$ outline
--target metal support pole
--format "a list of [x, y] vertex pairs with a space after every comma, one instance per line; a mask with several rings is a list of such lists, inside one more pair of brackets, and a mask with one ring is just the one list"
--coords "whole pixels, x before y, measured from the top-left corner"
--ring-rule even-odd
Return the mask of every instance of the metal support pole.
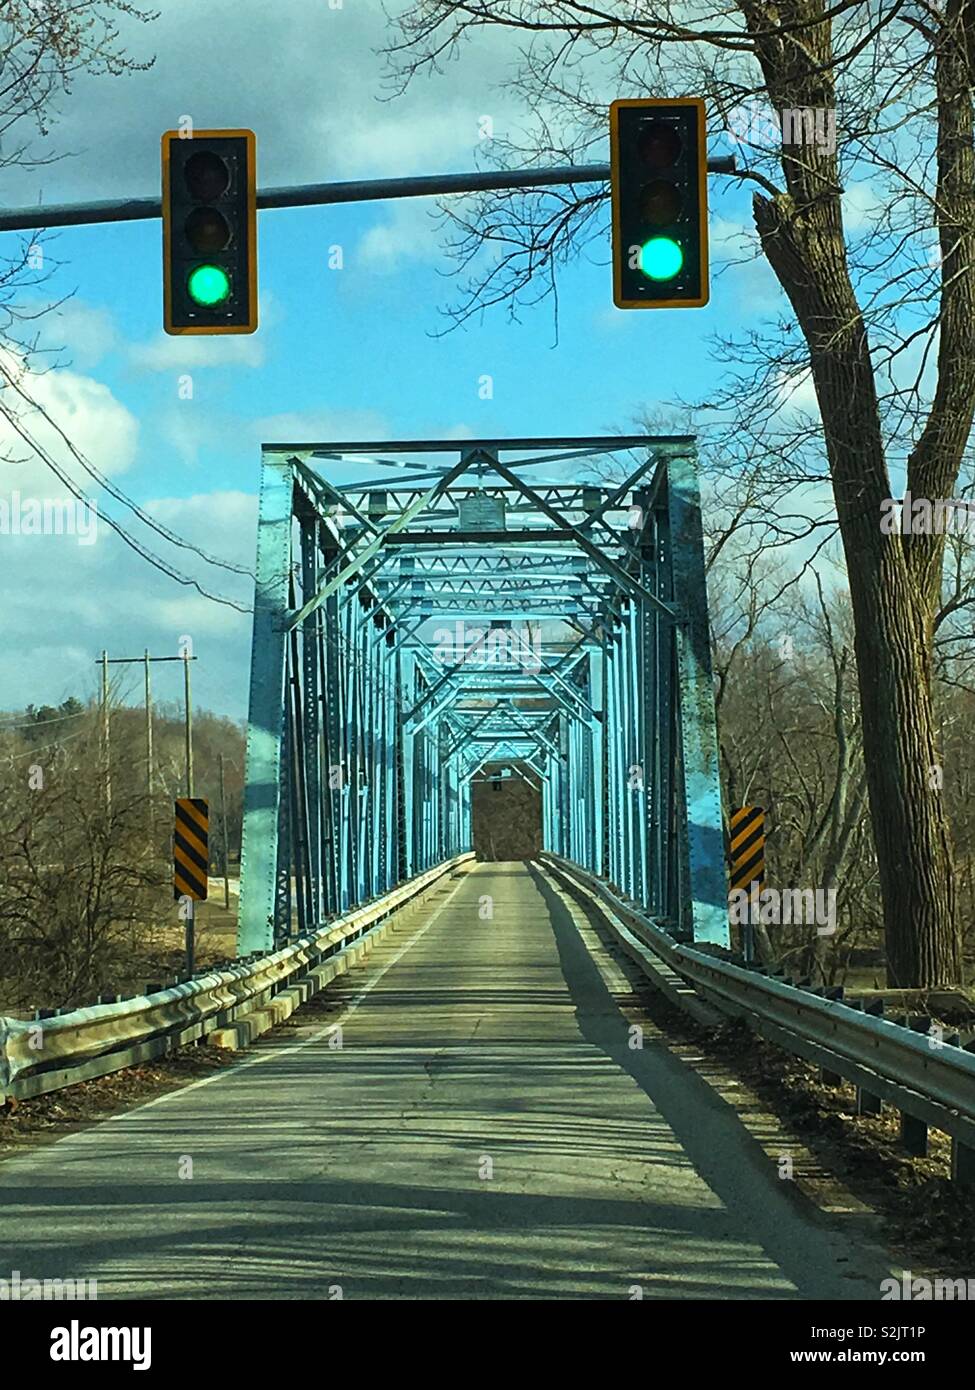
[[185, 972], [187, 976], [192, 976], [195, 969], [195, 904], [193, 899], [187, 898], [186, 903], [187, 916], [185, 920]]
[[190, 658], [187, 650], [184, 656], [184, 699], [185, 721], [185, 756], [187, 797], [193, 797], [192, 717], [190, 667]]
[[705, 941], [726, 947], [730, 945], [728, 897], [718, 751], [699, 486], [695, 457], [671, 458], [667, 470], [667, 491], [674, 587], [687, 618], [675, 631], [680, 704], [679, 745], [684, 815], [681, 830], [685, 874], [690, 893], [688, 912], [694, 941]]
[[111, 809], [110, 736], [108, 662], [107, 651], [103, 649], [101, 657], [101, 682], [102, 752], [104, 764], [104, 781], [106, 808], [106, 812], [110, 817]]
[[147, 648], [144, 655], [145, 718], [146, 722], [146, 779], [148, 832], [150, 855], [153, 851], [154, 833], [154, 824], [152, 798], [153, 794], [153, 737], [151, 691], [151, 658]]
[[229, 910], [230, 905], [229, 880], [228, 844], [226, 810], [224, 765], [225, 760], [223, 752], [219, 756], [219, 786], [222, 844], [223, 871], [225, 894], [225, 910]]
[[[257, 208], [263, 210], [463, 193], [606, 182], [610, 180], [610, 165], [596, 164], [509, 171], [474, 171], [465, 173], [351, 181], [283, 187], [258, 191], [256, 199]], [[0, 214], [0, 232], [161, 218], [162, 206], [159, 198], [131, 198], [74, 204], [51, 205], [12, 209]], [[707, 161], [708, 173], [735, 173], [735, 155], [716, 157]]]
[[241, 895], [238, 931], [238, 956], [269, 949], [273, 945], [275, 912], [284, 725], [285, 623], [287, 608], [293, 488], [293, 471], [290, 462], [265, 459], [261, 488], [246, 767], [244, 817], [241, 857]]

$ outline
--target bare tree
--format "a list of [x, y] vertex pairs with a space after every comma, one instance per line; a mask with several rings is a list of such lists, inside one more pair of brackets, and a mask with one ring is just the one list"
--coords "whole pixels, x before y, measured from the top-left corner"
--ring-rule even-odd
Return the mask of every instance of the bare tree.
[[[50, 135], [62, 99], [69, 95], [72, 80], [82, 73], [110, 76], [145, 70], [152, 64], [128, 57], [119, 42], [118, 22], [124, 18], [149, 23], [158, 14], [140, 9], [128, 0], [6, 0], [0, 11], [0, 170], [40, 168], [65, 157], [66, 152], [37, 147], [37, 140]], [[31, 292], [44, 282], [53, 265], [45, 250], [43, 236], [35, 234], [20, 239], [14, 251], [8, 251], [9, 238], [4, 238], [4, 252], [0, 259], [0, 341], [17, 347], [21, 356], [33, 357], [38, 346], [33, 324], [53, 305], [38, 305]]]
[[134, 955], [135, 942], [143, 951], [149, 939], [163, 880], [160, 862], [147, 853], [145, 792], [134, 775], [140, 744], [136, 731], [114, 742], [111, 766], [111, 800], [105, 798], [106, 770], [98, 710], [87, 708], [65, 720], [43, 719], [33, 726], [40, 743], [28, 727], [8, 736], [0, 753], [0, 953], [5, 995], [13, 1004], [76, 1005], [94, 1002], [96, 994], [115, 985]]
[[[962, 965], [946, 804], [940, 780], [932, 681], [934, 628], [941, 604], [945, 536], [882, 532], [883, 502], [892, 496], [887, 460], [903, 448], [910, 493], [924, 498], [951, 498], [975, 413], [975, 156], [972, 91], [975, 74], [975, 0], [894, 0], [879, 11], [859, 0], [728, 0], [704, 7], [691, 0], [659, 0], [652, 6], [555, 0], [424, 0], [407, 8], [387, 56], [399, 85], [440, 64], [485, 28], [511, 32], [520, 53], [509, 83], [536, 114], [527, 143], [497, 145], [500, 163], [575, 162], [605, 140], [606, 102], [613, 96], [700, 92], [708, 98], [713, 133], [725, 128], [730, 112], [759, 96], [776, 112], [836, 112], [838, 143], [792, 140], [770, 150], [745, 140], [740, 178], [754, 183], [753, 213], [759, 246], [789, 301], [794, 317], [727, 349], [732, 362], [753, 362], [750, 382], [736, 382], [729, 402], [760, 439], [755, 420], [772, 416], [770, 388], [804, 370], [812, 379], [820, 415], [799, 434], [806, 458], [824, 448], [846, 563], [853, 616], [865, 767], [883, 902], [889, 979], [900, 986], [931, 986], [959, 981]], [[556, 266], [604, 232], [603, 194], [520, 194], [486, 196], [450, 215], [459, 235], [454, 249], [472, 277], [455, 313], [459, 318], [497, 300], [514, 305], [553, 285]], [[868, 171], [880, 203], [874, 225], [860, 237], [844, 235], [842, 171]], [[773, 469], [792, 469], [803, 451], [782, 442], [767, 458]], [[911, 345], [922, 352], [913, 381], [901, 380]], [[938, 243], [935, 263], [925, 242], [934, 227]], [[928, 392], [925, 369], [937, 376]]]

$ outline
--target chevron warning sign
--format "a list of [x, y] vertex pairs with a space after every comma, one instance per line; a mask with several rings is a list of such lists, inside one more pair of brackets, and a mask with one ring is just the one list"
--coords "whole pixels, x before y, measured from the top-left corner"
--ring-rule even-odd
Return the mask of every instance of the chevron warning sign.
[[206, 900], [208, 889], [208, 800], [200, 798], [178, 798], [175, 802], [174, 852], [174, 898], [188, 897], [200, 901]]
[[[732, 812], [730, 819], [730, 886], [732, 890], [748, 889], [750, 896], [757, 894], [764, 887], [765, 861], [765, 811], [763, 807], [747, 806]], [[758, 885], [752, 890], [752, 884]]]

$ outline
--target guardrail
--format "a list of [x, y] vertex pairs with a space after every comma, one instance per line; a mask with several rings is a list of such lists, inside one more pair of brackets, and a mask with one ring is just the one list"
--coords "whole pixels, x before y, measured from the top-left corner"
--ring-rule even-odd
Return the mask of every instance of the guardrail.
[[[543, 852], [540, 863], [578, 893], [595, 901], [624, 949], [678, 1005], [692, 1010], [698, 996], [726, 1016], [741, 1018], [769, 1041], [820, 1066], [828, 1079], [844, 1078], [858, 1087], [858, 1106], [862, 1113], [876, 1113], [887, 1100], [901, 1111], [901, 1138], [911, 1153], [926, 1153], [928, 1126], [952, 1137], [952, 1178], [967, 1185], [975, 1185], [975, 1054], [951, 1040], [932, 1037], [838, 998], [826, 998], [801, 985], [772, 977], [677, 940], [598, 879], [570, 861]], [[655, 968], [664, 961], [664, 974]]]
[[337, 965], [327, 978], [337, 975], [342, 955], [353, 950], [367, 931], [456, 869], [475, 862], [473, 853], [452, 858], [334, 921], [320, 931], [275, 952], [223, 968], [161, 991], [108, 1004], [94, 1005], [33, 1022], [0, 1017], [0, 1100], [28, 1098], [157, 1058], [219, 1030], [264, 1005], [324, 962]]

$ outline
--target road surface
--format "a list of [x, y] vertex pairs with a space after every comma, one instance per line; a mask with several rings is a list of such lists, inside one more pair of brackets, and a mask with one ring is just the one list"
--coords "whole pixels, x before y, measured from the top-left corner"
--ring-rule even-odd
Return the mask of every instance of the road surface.
[[0, 1278], [95, 1278], [100, 1298], [568, 1298], [873, 1299], [888, 1270], [876, 1250], [811, 1211], [721, 1098], [650, 1029], [641, 1049], [630, 1048], [630, 1022], [618, 1005], [630, 988], [582, 910], [534, 866], [484, 864], [451, 880], [332, 989], [343, 1011], [302, 1024], [286, 1039], [264, 1039], [234, 1066], [59, 1141], [0, 1162]]

